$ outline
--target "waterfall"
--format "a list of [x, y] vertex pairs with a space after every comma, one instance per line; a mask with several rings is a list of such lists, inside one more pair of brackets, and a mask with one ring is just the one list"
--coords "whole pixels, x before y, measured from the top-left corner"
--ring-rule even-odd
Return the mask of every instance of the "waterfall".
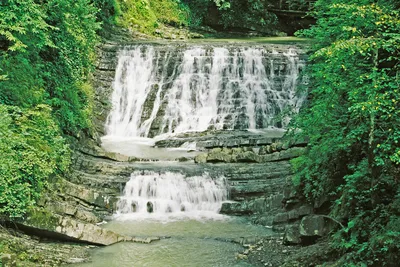
[[223, 201], [226, 201], [228, 193], [224, 177], [213, 179], [206, 173], [201, 176], [185, 177], [184, 174], [171, 172], [158, 173], [151, 171], [137, 171], [132, 174], [130, 179], [126, 185], [122, 196], [117, 204], [117, 217], [123, 218], [134, 219], [154, 218], [159, 219], [188, 217], [189, 218], [217, 217]]
[[106, 123], [106, 132], [108, 136], [131, 137], [153, 137], [164, 134], [204, 131], [210, 129], [220, 130], [225, 129], [260, 129], [272, 127], [285, 128], [291, 118], [282, 114], [288, 110], [297, 112], [305, 97], [296, 95], [299, 74], [304, 64], [293, 48], [288, 48], [284, 51], [267, 50], [262, 46], [232, 46], [216, 47], [203, 45], [188, 47], [176, 46], [138, 45], [124, 49], [119, 52], [112, 98], [112, 109]]

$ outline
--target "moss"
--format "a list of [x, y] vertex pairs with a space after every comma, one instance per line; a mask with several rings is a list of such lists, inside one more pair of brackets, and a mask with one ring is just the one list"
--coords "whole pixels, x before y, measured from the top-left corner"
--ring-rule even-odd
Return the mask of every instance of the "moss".
[[55, 230], [58, 224], [59, 220], [54, 214], [47, 210], [40, 208], [31, 208], [28, 212], [28, 216], [24, 222], [25, 224], [35, 226], [35, 227], [50, 230]]

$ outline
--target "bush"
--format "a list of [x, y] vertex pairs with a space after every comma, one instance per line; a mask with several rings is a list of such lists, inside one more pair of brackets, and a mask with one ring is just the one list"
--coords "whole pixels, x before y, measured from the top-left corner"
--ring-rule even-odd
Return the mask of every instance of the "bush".
[[48, 177], [61, 174], [66, 171], [70, 161], [70, 154], [69, 149], [60, 135], [59, 128], [52, 118], [50, 107], [43, 105], [39, 105], [33, 108], [25, 109], [12, 106], [0, 105], [0, 149], [1, 153], [0, 162], [0, 213], [4, 214], [11, 217], [21, 217], [26, 211], [29, 206], [34, 204], [36, 200], [40, 197], [41, 190], [45, 187]]

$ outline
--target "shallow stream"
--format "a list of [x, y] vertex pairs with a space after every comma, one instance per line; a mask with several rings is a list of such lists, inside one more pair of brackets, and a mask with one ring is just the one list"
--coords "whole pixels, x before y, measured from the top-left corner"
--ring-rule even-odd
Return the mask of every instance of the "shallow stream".
[[213, 220], [182, 220], [165, 222], [153, 220], [127, 221], [114, 221], [107, 224], [104, 227], [115, 231], [119, 233], [138, 237], [155, 236], [163, 237], [160, 241], [155, 241], [149, 244], [143, 244], [126, 242], [94, 250], [92, 256], [92, 261], [88, 263], [73, 265], [79, 267], [130, 267], [134, 266], [143, 267], [161, 267], [166, 266], [189, 267], [214, 267], [219, 266], [223, 267], [238, 266], [252, 266], [248, 262], [236, 259], [235, 254], [243, 250], [242, 246], [236, 243], [231, 242], [231, 240], [241, 240], [241, 238], [269, 236], [273, 234], [271, 230], [264, 227], [248, 224], [245, 220], [237, 218], [229, 218], [221, 215]]

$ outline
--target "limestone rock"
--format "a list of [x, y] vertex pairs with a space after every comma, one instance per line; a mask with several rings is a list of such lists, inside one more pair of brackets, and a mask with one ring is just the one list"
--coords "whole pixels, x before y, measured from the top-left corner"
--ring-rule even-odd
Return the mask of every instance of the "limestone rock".
[[59, 184], [62, 188], [62, 192], [68, 195], [84, 201], [93, 205], [108, 209], [112, 208], [112, 203], [116, 201], [115, 200], [109, 196], [101, 192], [94, 190], [78, 185], [72, 183], [65, 180], [61, 180], [63, 181]]
[[289, 212], [289, 219], [292, 220], [298, 219], [306, 215], [309, 215], [313, 213], [313, 207], [309, 205], [304, 205], [290, 211]]
[[331, 226], [330, 224], [325, 217], [318, 215], [310, 215], [303, 217], [303, 218], [300, 223], [299, 230], [300, 235], [303, 237], [309, 237], [316, 238], [321, 237], [329, 233]]
[[276, 214], [273, 220], [273, 224], [277, 224], [284, 223], [289, 221], [289, 214], [286, 212], [282, 212], [284, 213], [280, 213]]
[[283, 240], [284, 244], [290, 245], [295, 244], [300, 244], [301, 242], [299, 230], [299, 224], [295, 224], [291, 225], [287, 225], [285, 228], [285, 231]]
[[247, 203], [233, 202], [229, 202], [227, 203], [223, 203], [220, 212], [221, 214], [236, 215], [247, 215], [252, 213], [253, 211], [245, 204]]
[[80, 222], [67, 218], [62, 218], [62, 216], [59, 220], [58, 226], [55, 228], [55, 232], [62, 234], [74, 239], [85, 242], [100, 245], [110, 245], [119, 242], [123, 240], [122, 236], [112, 231], [98, 227], [98, 226], [91, 224], [80, 223]]
[[35, 210], [30, 212], [26, 220], [20, 222], [22, 228], [29, 228], [31, 232], [33, 231], [37, 233], [43, 233], [47, 236], [59, 239], [72, 240], [88, 243], [99, 245], [110, 245], [124, 240], [124, 237], [112, 231], [101, 228], [98, 226], [91, 224], [80, 222], [76, 220], [58, 215], [45, 210]]
[[232, 155], [225, 151], [217, 152], [212, 151], [212, 152], [209, 153], [207, 157], [207, 162], [234, 162], [233, 159]]
[[207, 161], [207, 153], [203, 153], [198, 155], [194, 158], [195, 163], [206, 163]]

